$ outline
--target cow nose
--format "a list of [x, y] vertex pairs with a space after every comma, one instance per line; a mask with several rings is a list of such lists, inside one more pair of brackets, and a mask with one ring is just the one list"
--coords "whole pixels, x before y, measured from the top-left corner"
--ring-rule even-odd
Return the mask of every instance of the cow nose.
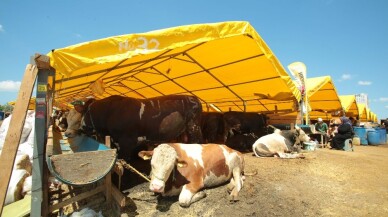
[[154, 192], [160, 193], [163, 192], [163, 186], [155, 183], [151, 183], [150, 186], [150, 190]]

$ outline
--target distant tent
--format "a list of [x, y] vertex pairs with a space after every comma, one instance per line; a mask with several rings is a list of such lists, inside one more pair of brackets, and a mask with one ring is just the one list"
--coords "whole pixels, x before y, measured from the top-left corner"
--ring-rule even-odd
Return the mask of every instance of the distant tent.
[[359, 115], [359, 120], [362, 122], [367, 122], [368, 120], [368, 116], [366, 108], [366, 105], [362, 103], [358, 103]]
[[359, 114], [358, 106], [357, 104], [355, 95], [343, 95], [339, 96], [341, 103], [342, 106], [344, 110], [345, 114], [347, 117], [351, 117], [355, 118], [360, 115]]

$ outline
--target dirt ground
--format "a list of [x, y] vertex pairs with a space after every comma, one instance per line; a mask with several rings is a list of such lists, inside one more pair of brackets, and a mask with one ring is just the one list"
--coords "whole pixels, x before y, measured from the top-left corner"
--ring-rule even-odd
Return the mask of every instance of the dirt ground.
[[148, 183], [144, 182], [140, 184], [134, 183], [139, 180], [134, 173], [130, 178], [132, 185], [126, 192], [131, 201], [130, 205], [121, 210], [121, 214], [110, 209], [106, 209], [100, 205], [91, 206], [94, 210], [103, 212], [104, 216], [178, 216], [182, 217], [191, 216], [331, 216], [388, 216], [388, 144], [378, 146], [356, 146], [354, 152], [348, 152], [325, 149], [319, 149], [305, 153], [306, 159], [256, 158], [250, 153], [244, 154], [246, 163], [245, 173], [252, 173], [257, 171], [257, 175], [247, 176], [243, 188], [240, 192], [238, 202], [229, 203], [226, 185], [211, 189], [206, 189], [207, 197], [200, 201], [193, 204], [188, 208], [183, 208], [179, 206], [177, 197], [165, 198], [153, 195], [148, 189]]

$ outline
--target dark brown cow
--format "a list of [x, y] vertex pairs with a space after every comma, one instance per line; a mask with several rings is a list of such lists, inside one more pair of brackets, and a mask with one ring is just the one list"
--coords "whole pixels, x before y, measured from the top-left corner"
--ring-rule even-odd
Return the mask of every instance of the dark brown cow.
[[267, 134], [267, 122], [266, 115], [253, 112], [243, 112], [232, 111], [223, 113], [223, 118], [225, 123], [225, 127], [224, 142], [229, 137], [235, 134], [248, 134], [252, 133], [258, 137], [263, 136]]
[[200, 145], [198, 144], [185, 144], [174, 143], [170, 144], [161, 144], [152, 151], [140, 151], [139, 156], [146, 160], [151, 158], [151, 175], [150, 190], [154, 192], [161, 193], [165, 196], [170, 196], [179, 195], [179, 205], [186, 207], [195, 202], [205, 197], [206, 193], [201, 189], [205, 188], [217, 186], [230, 180], [228, 190], [232, 201], [236, 201], [238, 194], [242, 187], [244, 178], [243, 174], [244, 168], [244, 159], [241, 153], [229, 148], [225, 145], [209, 144]]
[[225, 127], [224, 126], [223, 113], [215, 112], [203, 112], [202, 115], [201, 122], [201, 126], [203, 138], [204, 143], [224, 143], [224, 131]]
[[[91, 134], [94, 132], [102, 136], [110, 135], [114, 141], [119, 144], [118, 157], [128, 160], [132, 157], [133, 151], [137, 143], [143, 141], [159, 143], [172, 141], [183, 134], [187, 135], [182, 142], [195, 143], [200, 143], [202, 139], [200, 124], [200, 115], [202, 111], [202, 107], [200, 102], [195, 96], [179, 95], [171, 95], [158, 97], [147, 99], [139, 99], [115, 95], [99, 100], [89, 100], [82, 106], [77, 105], [77, 110], [82, 113], [82, 128], [86, 134]], [[71, 133], [67, 132], [67, 137]], [[71, 127], [69, 122], [69, 129]]]

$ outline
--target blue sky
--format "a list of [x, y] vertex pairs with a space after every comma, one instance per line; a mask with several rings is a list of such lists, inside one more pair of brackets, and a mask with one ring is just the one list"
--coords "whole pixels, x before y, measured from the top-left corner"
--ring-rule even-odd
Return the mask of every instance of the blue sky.
[[331, 76], [339, 95], [364, 93], [368, 95], [370, 108], [381, 119], [388, 118], [388, 1], [384, 0], [238, 0], [213, 1], [205, 0], [186, 1], [170, 0], [128, 1], [75, 0], [57, 1], [33, 1], [1, 0], [0, 7], [0, 105], [16, 99], [25, 68], [34, 52], [46, 54], [52, 49], [60, 48], [87, 41], [118, 35], [143, 32], [182, 25], [238, 20], [250, 22], [274, 53], [285, 68], [292, 62], [301, 61], [307, 65], [307, 77]]

